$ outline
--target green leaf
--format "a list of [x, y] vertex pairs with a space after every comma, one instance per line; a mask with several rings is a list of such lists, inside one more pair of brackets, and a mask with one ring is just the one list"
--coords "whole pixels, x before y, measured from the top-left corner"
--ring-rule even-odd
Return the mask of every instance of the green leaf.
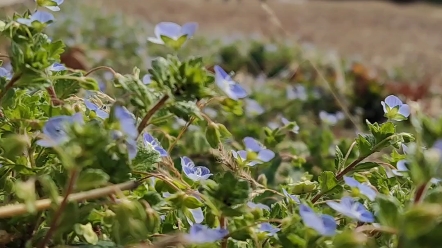
[[208, 143], [209, 143], [212, 148], [218, 148], [218, 147], [221, 142], [221, 135], [218, 128], [217, 124], [212, 122], [213, 123], [209, 123], [206, 128], [205, 135], [206, 138]]
[[366, 156], [372, 153], [371, 149], [372, 151], [372, 145], [368, 139], [368, 137], [367, 136], [363, 136], [359, 134], [356, 140], [360, 152], [360, 156]]
[[364, 162], [359, 164], [354, 168], [353, 172], [362, 171], [368, 171], [373, 168], [375, 168], [381, 165], [377, 164], [379, 163], [371, 162]]
[[77, 189], [80, 190], [87, 190], [103, 186], [107, 184], [109, 180], [109, 176], [105, 172], [100, 169], [87, 169], [83, 171], [82, 171], [78, 179], [77, 184]]
[[399, 202], [396, 198], [389, 196], [378, 194], [375, 201], [376, 202], [375, 206], [375, 210], [377, 213], [377, 217], [379, 220], [381, 225], [382, 225], [395, 228], [400, 226], [401, 220], [401, 214], [402, 210]]
[[94, 245], [98, 243], [98, 237], [93, 228], [91, 223], [87, 223], [86, 225], [76, 224], [74, 227], [74, 229], [77, 234], [78, 235], [83, 237], [85, 241], [89, 243]]
[[14, 190], [17, 197], [21, 199], [25, 202], [26, 208], [29, 213], [35, 213], [37, 210], [36, 202], [37, 198], [35, 190], [35, 180], [31, 179], [25, 182], [21, 181], [17, 181], [14, 186]]
[[345, 163], [344, 159], [344, 156], [342, 152], [339, 147], [340, 146], [336, 146], [335, 149], [335, 168], [338, 170], [344, 167], [345, 166], [344, 161]]
[[442, 213], [442, 206], [439, 204], [430, 204], [425, 204], [415, 205], [405, 213], [404, 220], [401, 228], [405, 231], [405, 235], [410, 239], [414, 239], [422, 235], [427, 233], [433, 229], [440, 221], [440, 217]]
[[203, 205], [198, 199], [192, 196], [187, 196], [184, 200], [183, 205], [188, 208], [193, 209], [205, 206]]
[[318, 179], [321, 191], [322, 192], [326, 192], [334, 188], [337, 184], [338, 183], [335, 177], [333, 172], [329, 171], [326, 171], [322, 172]]

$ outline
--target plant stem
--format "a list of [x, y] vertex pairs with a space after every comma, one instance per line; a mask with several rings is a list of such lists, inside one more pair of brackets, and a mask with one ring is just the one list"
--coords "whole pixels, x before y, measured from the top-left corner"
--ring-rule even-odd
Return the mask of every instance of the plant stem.
[[[106, 187], [95, 189], [88, 191], [68, 195], [68, 202], [76, 202], [88, 200], [95, 199], [113, 194], [119, 192], [119, 191], [135, 189], [140, 185], [141, 181], [130, 181], [115, 185], [111, 185]], [[7, 218], [24, 214], [28, 213], [27, 209], [25, 204], [14, 204], [0, 207], [0, 218]], [[39, 200], [35, 203], [37, 211], [45, 210], [50, 208], [53, 203], [51, 199], [42, 199], [44, 200]], [[59, 197], [58, 202], [62, 202], [63, 198]]]
[[144, 129], [148, 124], [148, 122], [153, 115], [162, 107], [169, 98], [169, 96], [168, 95], [164, 95], [153, 107], [153, 108], [149, 110], [140, 123], [138, 127], [138, 135], [140, 135]]
[[99, 66], [97, 67], [92, 69], [87, 72], [86, 73], [84, 76], [87, 76], [95, 72], [96, 71], [101, 70], [105, 69], [103, 70], [107, 70], [109, 71], [115, 76], [117, 74], [111, 67], [105, 66]]
[[50, 224], [49, 229], [46, 234], [43, 240], [38, 247], [40, 248], [44, 248], [49, 241], [59, 223], [58, 223], [62, 214], [68, 203], [68, 199], [69, 195], [73, 192], [79, 174], [79, 170], [77, 169], [73, 169], [70, 174], [70, 177], [64, 197], [58, 209], [55, 213], [53, 218]]
[[12, 89], [15, 83], [20, 79], [22, 74], [20, 73], [15, 75], [14, 75], [9, 82], [8, 82], [0, 93], [0, 103], [1, 103], [3, 98], [6, 94], [8, 90]]
[[51, 87], [47, 87], [46, 89], [51, 99], [51, 101], [54, 106], [58, 106], [63, 104], [63, 101], [58, 98], [54, 89], [53, 86], [49, 86]]
[[414, 199], [413, 203], [415, 204], [419, 204], [421, 201], [426, 192], [428, 183], [424, 183], [420, 185], [416, 190]]
[[[225, 229], [227, 229], [227, 219], [223, 216], [221, 216], [219, 222], [220, 220], [220, 228]], [[221, 248], [227, 248], [228, 246], [228, 238], [227, 236], [223, 238], [221, 242]]]

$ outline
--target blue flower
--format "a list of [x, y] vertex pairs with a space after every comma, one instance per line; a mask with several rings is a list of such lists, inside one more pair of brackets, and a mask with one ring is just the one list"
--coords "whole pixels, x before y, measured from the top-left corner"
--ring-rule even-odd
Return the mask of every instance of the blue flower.
[[17, 19], [17, 22], [27, 26], [32, 27], [32, 23], [35, 21], [42, 23], [48, 23], [54, 21], [54, 16], [50, 13], [43, 11], [38, 10], [33, 14], [31, 15], [29, 19], [23, 18], [21, 18]]
[[324, 214], [320, 215], [316, 214], [309, 206], [302, 204], [300, 206], [300, 215], [305, 225], [313, 229], [323, 236], [333, 236], [336, 232], [336, 228], [337, 226], [335, 221], [333, 217], [329, 215]]
[[66, 68], [63, 64], [57, 63], [55, 63], [51, 65], [49, 69], [50, 71], [57, 72], [66, 70]]
[[357, 180], [351, 177], [344, 176], [343, 178], [346, 184], [351, 187], [356, 188], [358, 188], [360, 192], [361, 193], [366, 196], [372, 201], [374, 200], [377, 194], [377, 192], [368, 185], [363, 183], [358, 182]]
[[157, 37], [149, 38], [148, 39], [148, 40], [154, 43], [159, 44], [165, 44], [163, 37], [166, 37], [171, 39], [175, 41], [179, 40], [180, 38], [184, 36], [188, 39], [189, 39], [193, 36], [196, 31], [198, 27], [198, 23], [193, 22], [187, 23], [182, 26], [172, 22], [161, 22], [155, 26], [155, 36]]
[[[290, 131], [296, 134], [300, 133], [299, 132], [299, 128], [300, 129], [298, 125], [295, 125]], [[291, 124], [292, 123], [285, 118], [283, 117], [282, 116], [281, 120], [284, 125], [287, 126]]]
[[204, 214], [201, 208], [198, 208], [194, 209], [189, 209], [191, 214], [192, 214], [193, 218], [195, 222], [194, 223], [191, 219], [187, 218], [189, 224], [191, 225], [196, 223], [199, 224], [204, 220]]
[[298, 99], [301, 101], [305, 101], [308, 99], [308, 95], [304, 86], [300, 85], [295, 85], [297, 86], [288, 86], [287, 89], [287, 99], [292, 100]]
[[194, 181], [199, 181], [206, 180], [212, 175], [207, 167], [201, 166], [195, 166], [194, 162], [189, 158], [185, 156], [181, 158], [181, 164], [183, 171], [187, 177]]
[[[65, 1], [63, 0], [50, 0], [55, 3], [56, 3], [56, 6], [43, 6], [52, 11], [60, 11], [60, 8], [57, 6], [59, 6]], [[34, 1], [37, 2], [37, 0]]]
[[254, 209], [260, 209], [270, 211], [270, 207], [269, 207], [266, 205], [260, 203], [248, 202], [247, 205], [249, 208]]
[[120, 106], [115, 107], [115, 117], [119, 120], [121, 131], [122, 129], [123, 133], [129, 137], [134, 138], [136, 139], [138, 135], [138, 131], [136, 126], [136, 122], [134, 117], [127, 109]]
[[341, 120], [345, 118], [345, 116], [340, 112], [338, 112], [334, 114], [325, 112], [326, 111], [321, 111], [320, 110], [319, 117], [323, 122], [333, 126], [334, 125], [335, 125]]
[[91, 111], [95, 112], [99, 118], [100, 117], [102, 119], [107, 119], [109, 116], [109, 114], [101, 109], [101, 108], [96, 105], [88, 100], [84, 100], [85, 106]]
[[190, 243], [210, 243], [215, 242], [222, 239], [223, 238], [228, 234], [228, 230], [220, 228], [216, 229], [211, 229], [206, 226], [199, 224], [194, 224], [194, 225], [190, 227], [189, 233], [184, 236], [186, 240]]
[[295, 202], [299, 204], [301, 203], [298, 197], [294, 195], [289, 194], [285, 189], [283, 189], [283, 193], [287, 198], [291, 199]]
[[246, 114], [249, 116], [259, 115], [263, 114], [265, 110], [264, 109], [258, 102], [252, 99], [245, 99], [246, 107], [245, 105], [246, 110]]
[[12, 76], [10, 72], [6, 69], [2, 67], [0, 67], [0, 77], [3, 77], [7, 79], [8, 80], [10, 80]]
[[216, 65], [214, 66], [215, 76], [215, 81], [218, 87], [230, 98], [234, 100], [242, 99], [243, 98], [247, 97], [247, 92], [237, 83], [231, 78], [231, 76], [226, 73], [220, 66]]
[[143, 76], [142, 81], [145, 85], [147, 85], [151, 83], [151, 75], [147, 74]]
[[280, 231], [280, 229], [275, 227], [269, 223], [267, 222], [265, 223], [261, 223], [259, 226], [259, 230], [262, 232], [267, 232], [269, 236], [272, 236], [276, 234], [276, 233]]
[[343, 197], [339, 203], [334, 201], [327, 201], [327, 205], [328, 205], [336, 211], [346, 216], [351, 218], [362, 222], [366, 222], [370, 223], [374, 222], [374, 218], [373, 214], [366, 209], [364, 205], [354, 200], [353, 198], [349, 197]]
[[64, 115], [52, 117], [46, 122], [43, 128], [43, 135], [44, 135], [43, 139], [37, 140], [37, 144], [44, 147], [52, 147], [63, 144], [63, 143], [67, 142], [69, 138], [67, 134], [67, 126], [76, 123], [83, 124], [83, 118], [81, 113], [77, 113], [72, 116], [68, 116]]
[[406, 104], [405, 104], [397, 97], [393, 95], [390, 95], [385, 98], [385, 101], [381, 101], [385, 115], [388, 119], [390, 119], [398, 121], [404, 120], [408, 118], [410, 114], [410, 107]]
[[135, 119], [131, 113], [127, 109], [120, 106], [116, 106], [114, 112], [115, 116], [118, 120], [121, 132], [116, 130], [112, 134], [114, 139], [124, 138], [125, 140], [128, 151], [129, 159], [132, 159], [136, 157], [138, 151], [137, 144], [136, 140], [138, 135]]
[[155, 138], [151, 135], [147, 133], [145, 133], [143, 137], [144, 137], [144, 142], [146, 146], [149, 146], [160, 154], [161, 157], [169, 156], [167, 152]]
[[[275, 157], [275, 153], [271, 150], [267, 149], [253, 138], [249, 137], [247, 137], [243, 139], [244, 145], [245, 143], [246, 150], [241, 150], [237, 152], [240, 156], [243, 161], [248, 160], [252, 160], [246, 164], [252, 166], [263, 163], [264, 162], [268, 162]], [[252, 159], [249, 159], [248, 156], [252, 156]]]

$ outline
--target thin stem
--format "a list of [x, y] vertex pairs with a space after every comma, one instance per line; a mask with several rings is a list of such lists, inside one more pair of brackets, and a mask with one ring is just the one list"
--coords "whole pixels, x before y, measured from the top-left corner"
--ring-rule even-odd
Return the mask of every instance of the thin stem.
[[3, 98], [9, 90], [13, 88], [15, 83], [20, 79], [22, 74], [20, 73], [15, 75], [14, 75], [9, 82], [8, 82], [0, 93], [0, 103], [1, 103]]
[[165, 103], [169, 98], [169, 96], [168, 95], [164, 95], [157, 103], [157, 104], [153, 106], [153, 108], [149, 110], [140, 123], [138, 127], [138, 135], [140, 135], [144, 129], [145, 128], [146, 128], [150, 119]]
[[111, 67], [105, 66], [99, 66], [97, 67], [92, 69], [87, 72], [86, 73], [84, 76], [87, 76], [99, 70], [107, 70], [111, 72], [114, 76], [117, 74]]
[[415, 204], [419, 204], [423, 198], [427, 190], [428, 182], [426, 183], [424, 183], [419, 186], [418, 187], [416, 190], [413, 202]]
[[[219, 220], [220, 222], [220, 228], [225, 229], [227, 229], [227, 219], [223, 216], [221, 216]], [[221, 248], [227, 248], [228, 246], [228, 238], [227, 236], [223, 238], [221, 242]]]
[[[349, 165], [344, 169], [336, 175], [336, 180], [338, 181], [342, 180], [343, 176], [350, 172], [361, 162], [371, 155], [377, 152], [378, 152], [379, 148], [383, 146], [385, 143], [394, 138], [398, 136], [404, 135], [403, 133], [399, 133], [388, 137], [383, 140], [376, 145], [372, 148], [371, 152], [368, 153], [362, 156], [361, 156], [355, 160]], [[323, 191], [325, 192], [321, 192], [314, 196], [311, 202], [314, 203], [320, 199], [324, 194], [328, 192], [329, 191]]]
[[370, 225], [363, 225], [358, 227], [354, 230], [357, 232], [371, 232], [375, 231], [387, 233], [393, 234], [397, 234], [397, 230], [393, 228], [383, 226], [377, 227]]
[[53, 86], [49, 86], [51, 87], [47, 87], [46, 89], [51, 99], [51, 101], [54, 106], [58, 106], [63, 104], [63, 101], [58, 98], [54, 89]]
[[168, 150], [169, 155], [170, 153], [179, 140], [184, 134], [187, 129], [192, 123], [195, 119], [194, 117], [191, 117], [189, 121], [186, 124], [180, 131], [180, 132], [176, 138], [173, 142], [169, 147]]
[[347, 161], [349, 156], [350, 156], [351, 152], [357, 143], [358, 142], [354, 141], [349, 148], [349, 149], [346, 154], [343, 161], [344, 161], [343, 163], [344, 167]]
[[[139, 186], [141, 181], [130, 181], [115, 185], [111, 185], [106, 187], [95, 189], [88, 191], [70, 194], [68, 198], [68, 202], [78, 202], [88, 200], [95, 199], [117, 193], [119, 191], [135, 189]], [[28, 213], [27, 209], [25, 204], [13, 204], [0, 207], [0, 218], [7, 218], [24, 214]], [[53, 203], [51, 199], [42, 199], [44, 200], [39, 200], [35, 203], [37, 211], [42, 211], [50, 208]], [[60, 197], [57, 202], [60, 202], [64, 199]]]
[[73, 192], [79, 174], [79, 170], [77, 169], [72, 169], [70, 177], [64, 197], [58, 209], [55, 213], [53, 218], [50, 224], [49, 229], [46, 234], [43, 240], [38, 247], [40, 248], [44, 248], [49, 241], [57, 227], [59, 223], [58, 223], [63, 212], [67, 205], [69, 195]]

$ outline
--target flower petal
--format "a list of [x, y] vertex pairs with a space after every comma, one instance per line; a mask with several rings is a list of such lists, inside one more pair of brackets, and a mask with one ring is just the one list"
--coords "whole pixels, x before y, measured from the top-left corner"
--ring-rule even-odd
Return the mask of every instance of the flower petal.
[[254, 138], [250, 137], [245, 137], [243, 140], [243, 142], [248, 150], [250, 150], [254, 152], [258, 152], [262, 150], [263, 149], [261, 144], [257, 142]]
[[401, 106], [403, 103], [399, 98], [393, 95], [390, 95], [385, 98], [385, 104], [391, 108], [393, 108], [397, 106]]

